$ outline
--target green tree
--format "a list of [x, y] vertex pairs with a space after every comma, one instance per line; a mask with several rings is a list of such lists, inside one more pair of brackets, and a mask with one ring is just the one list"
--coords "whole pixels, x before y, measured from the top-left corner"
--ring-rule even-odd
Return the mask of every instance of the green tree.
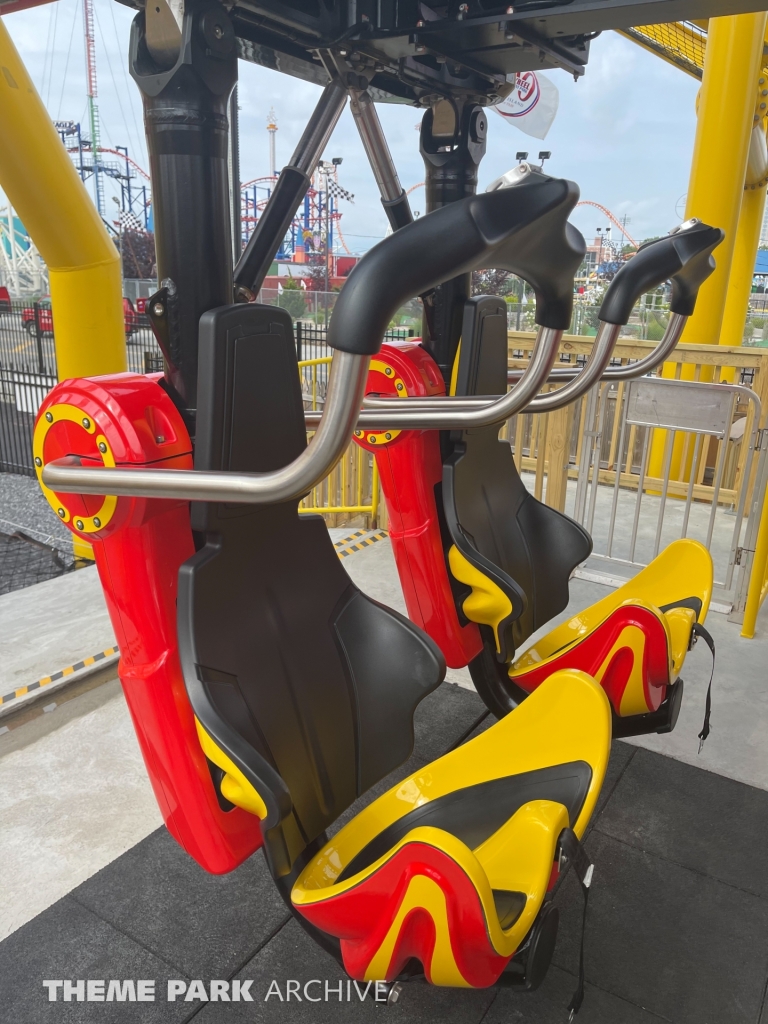
[[279, 298], [278, 303], [282, 308], [286, 309], [294, 320], [303, 316], [306, 310], [306, 303], [303, 291], [297, 282], [289, 277], [283, 285], [283, 291]]

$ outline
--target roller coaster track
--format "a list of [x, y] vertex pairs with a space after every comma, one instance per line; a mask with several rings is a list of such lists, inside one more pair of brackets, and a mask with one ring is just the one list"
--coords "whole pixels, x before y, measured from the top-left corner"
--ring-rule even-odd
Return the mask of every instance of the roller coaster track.
[[[639, 247], [638, 243], [634, 240], [616, 216], [611, 213], [606, 207], [596, 202], [588, 200], [583, 200], [576, 204], [578, 206], [589, 205], [598, 209], [619, 229], [626, 239], [628, 243], [636, 249]], [[409, 195], [416, 190], [424, 186], [424, 182], [420, 182], [412, 186], [406, 190], [406, 195]]]
[[[148, 181], [150, 180], [149, 174], [135, 161], [124, 153], [120, 152], [116, 150], [99, 146], [97, 150], [101, 153], [105, 153], [116, 156], [118, 158], [122, 161], [127, 161], [142, 177]], [[70, 149], [70, 152], [76, 152], [78, 148]]]
[[622, 223], [604, 206], [596, 202], [588, 200], [582, 200], [575, 205], [580, 206], [589, 205], [598, 209], [622, 232], [628, 243], [636, 249], [639, 248], [639, 244], [631, 237]]

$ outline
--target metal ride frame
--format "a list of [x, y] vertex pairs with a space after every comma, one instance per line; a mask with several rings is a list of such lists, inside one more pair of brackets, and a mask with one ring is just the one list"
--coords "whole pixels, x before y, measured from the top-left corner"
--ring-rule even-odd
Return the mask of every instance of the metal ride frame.
[[[166, 3], [151, 7], [133, 27], [130, 70], [143, 93], [156, 200], [159, 278], [173, 282], [171, 289], [160, 295], [149, 312], [170, 356], [166, 374], [189, 423], [194, 421], [196, 381], [196, 328], [201, 312], [231, 300], [232, 293], [249, 299], [257, 289], [295, 212], [348, 97], [393, 230], [412, 218], [375, 111], [373, 99], [408, 99], [428, 108], [422, 128], [421, 149], [425, 162], [428, 212], [474, 192], [488, 124], [482, 106], [509, 91], [506, 73], [530, 67], [560, 67], [581, 75], [588, 53], [590, 32], [652, 21], [651, 4], [623, 7], [586, 4], [576, 12], [569, 6], [549, 8], [546, 17], [531, 18], [524, 6], [495, 15], [471, 18], [463, 6], [457, 18], [408, 24], [409, 14], [361, 13], [361, 20], [342, 24], [347, 15], [334, 8], [329, 23], [320, 25], [286, 6], [278, 19], [272, 9], [255, 2], [236, 7], [231, 18], [216, 3], [200, 2], [174, 13]], [[231, 276], [225, 254], [232, 250], [228, 195], [233, 193], [226, 120], [229, 97], [237, 80], [236, 58], [265, 59], [267, 37], [275, 52], [292, 58], [282, 65], [290, 73], [328, 84], [289, 165], [283, 170], [257, 229]], [[468, 294], [468, 275], [462, 275], [425, 295], [425, 344], [447, 378], [460, 331], [457, 313]], [[748, 10], [750, 3], [728, 6], [700, 0], [664, 16], [697, 17]], [[506, 417], [536, 393], [537, 373], [532, 373], [503, 408]], [[184, 152], [174, 119], [196, 120], [194, 152]], [[413, 425], [450, 426], [431, 415]], [[542, 339], [540, 367], [554, 341]], [[334, 43], [323, 44], [329, 30], [342, 28]], [[600, 376], [595, 360], [582, 383]], [[176, 188], [182, 180], [193, 183], [191, 188]], [[175, 100], [165, 99], [173, 85]]]
[[[117, 381], [131, 405], [117, 430], [101, 424], [109, 415], [102, 412], [113, 381], [66, 381], [43, 408], [35, 441], [35, 460], [47, 488], [64, 493], [108, 495], [94, 513], [94, 502], [64, 507], [64, 499], [58, 513], [79, 532], [118, 537], [120, 565], [126, 568], [126, 594], [146, 593], [141, 576], [161, 561], [173, 579], [180, 579], [179, 564], [188, 569], [177, 599], [172, 587], [156, 587], [163, 596], [163, 643], [167, 652], [178, 642], [184, 672], [174, 682], [190, 687], [190, 705], [171, 701], [172, 687], [155, 686], [144, 668], [169, 673], [176, 667], [172, 658], [154, 657], [148, 643], [129, 682], [135, 699], [149, 708], [163, 700], [163, 713], [151, 718], [153, 726], [173, 720], [177, 729], [157, 728], [152, 739], [181, 778], [183, 760], [186, 788], [200, 796], [205, 781], [204, 798], [190, 804], [166, 798], [174, 813], [179, 809], [178, 833], [189, 843], [205, 844], [206, 828], [195, 828], [195, 818], [216, 824], [219, 830], [211, 839], [209, 854], [222, 853], [215, 870], [226, 870], [246, 857], [264, 839], [273, 842], [273, 815], [279, 823], [293, 812], [281, 789], [246, 781], [245, 788], [231, 772], [239, 770], [231, 758], [238, 758], [216, 716], [198, 695], [209, 669], [219, 663], [216, 654], [210, 659], [188, 643], [178, 622], [190, 623], [194, 644], [203, 634], [197, 627], [199, 595], [215, 597], [207, 607], [226, 611], [220, 629], [207, 614], [210, 636], [227, 642], [227, 635], [246, 634], [228, 615], [240, 598], [230, 585], [215, 592], [193, 575], [205, 564], [197, 556], [192, 531], [207, 537], [205, 559], [212, 562], [213, 537], [220, 529], [233, 539], [225, 547], [240, 568], [247, 533], [258, 571], [237, 577], [243, 584], [261, 573], [269, 547], [274, 545], [274, 512], [286, 521], [286, 539], [299, 521], [291, 509], [277, 507], [310, 492], [340, 460], [357, 425], [443, 430], [496, 425], [527, 408], [550, 412], [579, 399], [606, 374], [624, 314], [601, 307], [601, 324], [590, 358], [555, 393], [538, 394], [550, 379], [563, 332], [563, 315], [571, 306], [573, 273], [583, 253], [583, 241], [577, 233], [569, 236], [566, 221], [577, 192], [572, 183], [544, 176], [547, 198], [536, 205], [537, 173], [526, 167], [517, 172], [521, 183], [527, 177], [526, 188], [471, 199], [476, 187], [478, 166], [484, 152], [487, 120], [483, 107], [471, 94], [449, 99], [442, 96], [430, 103], [422, 124], [421, 149], [426, 163], [428, 209], [433, 214], [412, 225], [407, 201], [394, 170], [368, 89], [370, 82], [363, 71], [346, 63], [347, 47], [328, 48], [322, 55], [331, 80], [290, 165], [279, 181], [261, 224], [233, 271], [230, 208], [232, 186], [227, 133], [227, 106], [236, 81], [237, 43], [230, 17], [213, 0], [200, 0], [184, 11], [180, 22], [162, 6], [151, 5], [134, 23], [131, 45], [131, 71], [143, 94], [154, 189], [160, 290], [151, 298], [148, 311], [165, 358], [164, 380], [137, 375]], [[258, 290], [259, 284], [307, 187], [310, 169], [315, 165], [350, 93], [355, 105], [354, 113], [395, 233], [373, 256], [342, 291], [328, 342], [334, 350], [322, 416], [310, 412], [304, 419], [316, 432], [304, 449], [302, 410], [298, 402], [283, 411], [270, 405], [274, 388], [279, 406], [284, 392], [274, 385], [284, 370], [293, 374], [290, 381], [298, 397], [290, 319], [284, 312], [281, 318], [267, 308], [232, 305], [232, 297], [248, 301]], [[513, 270], [526, 263], [517, 259], [516, 244], [530, 256], [535, 249], [539, 265], [529, 271], [530, 280], [542, 297], [541, 323], [530, 362], [510, 391], [501, 397], [483, 396], [473, 399], [402, 399], [395, 403], [371, 402], [361, 411], [372, 355], [378, 351], [394, 302], [416, 280], [425, 305], [424, 346], [436, 368], [433, 393], [450, 380], [462, 327], [460, 313], [469, 298], [471, 270], [497, 264]], [[611, 715], [605, 694], [585, 675], [576, 677], [573, 686], [587, 687], [602, 715], [600, 730], [595, 730], [595, 754], [575, 750], [569, 761], [589, 759], [590, 777], [601, 783], [610, 743]], [[656, 367], [673, 348], [694, 302], [675, 304], [668, 329], [652, 355], [618, 374], [627, 380]], [[555, 836], [565, 835], [567, 859], [575, 865], [585, 893], [591, 877], [590, 863], [578, 844], [578, 811], [568, 817], [566, 807], [551, 829]], [[280, 426], [272, 431], [273, 445], [253, 445], [254, 432], [242, 418], [239, 423], [241, 444], [236, 444], [234, 426], [227, 446], [217, 431], [226, 429], [228, 416], [247, 407]], [[301, 867], [280, 835], [267, 850], [274, 876], [285, 886], [290, 871]], [[415, 664], [424, 637], [403, 618], [397, 625], [405, 639], [393, 662], [399, 675], [402, 664]], [[632, 260], [630, 276], [638, 292], [684, 270], [686, 259], [660, 274], [643, 276], [644, 256], [640, 253]], [[234, 394], [235, 372], [235, 343], [244, 340], [257, 339], [247, 378], [241, 376], [242, 392]], [[687, 238], [700, 227], [710, 237], [695, 255], [704, 255], [707, 273], [693, 283], [689, 297], [711, 270], [710, 252], [722, 239], [721, 231], [693, 222], [684, 227]], [[563, 715], [563, 728], [580, 742], [599, 717], [585, 702], [585, 729], [571, 711]], [[535, 970], [527, 977], [547, 912], [541, 914], [523, 970], [530, 988], [536, 986]], [[86, 437], [88, 448], [82, 459], [71, 456], [70, 425]], [[396, 274], [411, 237], [421, 241], [420, 258]], [[494, 962], [487, 975], [470, 975], [469, 984], [495, 984], [506, 965]], [[419, 682], [423, 690], [439, 685], [446, 665], [436, 656], [434, 669]], [[216, 454], [226, 447], [258, 457], [246, 463], [219, 461]], [[549, 885], [556, 857], [550, 849], [542, 859], [542, 894]], [[548, 698], [542, 689], [522, 706], [523, 719]], [[307, 527], [327, 545], [328, 539], [321, 522], [304, 521], [299, 528]], [[139, 548], [135, 537], [118, 536], [125, 524], [132, 528], [138, 523], [144, 548]], [[124, 440], [119, 432], [140, 421], [151, 427]], [[245, 510], [251, 520], [220, 505], [241, 502], [257, 507]], [[137, 624], [138, 638], [154, 637], [152, 622]], [[330, 681], [349, 691], [349, 676], [340, 670]], [[136, 457], [128, 469], [119, 449], [131, 445]], [[571, 1008], [576, 1012], [583, 994], [583, 968]], [[300, 849], [315, 854], [310, 844], [321, 840], [322, 825]], [[51, 428], [53, 441], [52, 460], [46, 464], [45, 441]], [[77, 388], [102, 393], [79, 404]], [[678, 257], [675, 237], [654, 243], [672, 251]], [[223, 771], [219, 789], [211, 786], [216, 765]], [[152, 506], [139, 497], [177, 499]], [[197, 438], [195, 457], [202, 469], [193, 469], [191, 437]], [[144, 611], [159, 621], [158, 610], [142, 600]], [[336, 932], [320, 923], [315, 928], [322, 935], [336, 936]], [[509, 223], [496, 227], [499, 211], [506, 211]], [[373, 603], [380, 622], [391, 613]], [[276, 565], [276, 579], [285, 580], [285, 565]], [[245, 678], [238, 662], [229, 678]], [[331, 608], [341, 604], [335, 592], [328, 593]], [[326, 629], [327, 616], [318, 616], [313, 605], [312, 615]], [[204, 368], [198, 380], [198, 339]], [[466, 939], [467, 958], [479, 943]], [[328, 575], [328, 569], [315, 559], [314, 570]], [[339, 580], [344, 594], [351, 593], [348, 579]], [[511, 974], [502, 983], [519, 984], [522, 979]], [[190, 518], [187, 500], [200, 502]], [[231, 777], [237, 784], [224, 791], [223, 780]], [[447, 974], [437, 978], [436, 983], [454, 984]], [[294, 648], [299, 634], [284, 634]], [[494, 736], [508, 736], [501, 721]], [[545, 298], [557, 309], [549, 318]], [[564, 738], [555, 734], [550, 739], [559, 747]], [[252, 813], [250, 819], [237, 814], [236, 808]], [[131, 502], [117, 501], [120, 495], [134, 496]], [[357, 775], [356, 789], [363, 789], [362, 774]], [[448, 792], [457, 791], [457, 782], [451, 779]], [[262, 835], [255, 818], [266, 822]], [[517, 948], [510, 938], [509, 959]], [[264, 353], [269, 351], [271, 362], [267, 370]], [[355, 626], [357, 636], [372, 636]], [[256, 657], [249, 664], [260, 666], [263, 659]], [[390, 981], [390, 993], [396, 995], [396, 983]], [[181, 720], [180, 710], [194, 711]], [[528, 251], [522, 240], [528, 228]], [[281, 732], [286, 716], [278, 714]], [[456, 901], [467, 903], [459, 889]], [[482, 926], [477, 933], [488, 944]], [[238, 471], [226, 471], [228, 465], [239, 466]], [[206, 775], [203, 752], [210, 763]], [[148, 400], [154, 415], [146, 416]], [[388, 288], [377, 289], [379, 282], [387, 282]], [[497, 754], [487, 760], [499, 765]], [[551, 757], [545, 753], [545, 763], [551, 767]], [[171, 552], [170, 538], [179, 545]], [[385, 777], [387, 761], [378, 776]], [[337, 710], [330, 698], [325, 705]], [[280, 360], [286, 351], [291, 361]], [[396, 635], [381, 630], [381, 637]], [[557, 216], [545, 221], [553, 209]], [[504, 744], [514, 751], [516, 742]], [[444, 283], [448, 270], [454, 276]], [[381, 715], [374, 725], [380, 731]], [[509, 716], [506, 723], [521, 721]], [[274, 647], [271, 633], [266, 642]], [[305, 918], [315, 927], [308, 911]], [[314, 644], [305, 644], [311, 654]], [[108, 557], [99, 545], [100, 556]]]
[[[310, 179], [349, 94], [352, 110], [393, 229], [410, 222], [410, 209], [392, 161], [373, 104], [375, 68], [359, 63], [364, 73], [351, 70], [342, 47], [322, 53], [329, 82], [289, 165], [284, 170], [257, 229], [230, 279], [222, 261], [216, 274], [208, 274], [200, 262], [185, 259], [202, 237], [210, 253], [226, 254], [231, 244], [227, 227], [225, 187], [231, 188], [220, 144], [227, 94], [236, 77], [229, 32], [223, 18], [213, 21], [218, 52], [201, 55], [188, 24], [184, 34], [186, 55], [164, 74], [165, 83], [178, 79], [183, 65], [194, 67], [199, 80], [194, 91], [171, 113], [155, 95], [158, 86], [143, 63], [154, 46], [154, 60], [169, 65], [174, 47], [150, 19], [143, 37], [139, 26], [134, 29], [132, 73], [145, 93], [149, 136], [156, 135], [153, 170], [156, 179], [160, 277], [173, 282], [149, 307], [156, 331], [165, 342], [170, 379], [179, 403], [187, 406], [189, 424], [195, 420], [196, 326], [200, 313], [234, 294], [250, 299], [260, 285], [284, 233], [309, 186]], [[478, 165], [485, 149], [485, 116], [481, 107], [464, 99], [460, 104], [439, 98], [426, 114], [421, 147], [427, 170], [427, 206], [432, 210], [475, 190]], [[493, 408], [493, 422], [500, 422], [530, 404], [530, 412], [555, 407], [588, 391], [608, 362], [618, 331], [612, 327], [602, 330], [587, 368], [558, 395], [535, 396], [546, 378], [560, 335], [542, 332], [526, 378]], [[482, 404], [439, 399], [386, 411], [386, 401], [365, 403], [370, 407], [359, 418], [359, 426], [399, 426], [443, 428], [490, 421]], [[458, 340], [457, 310], [469, 294], [466, 274], [425, 295], [425, 347], [431, 351], [447, 379]], [[203, 112], [200, 152], [196, 155], [163, 153], [165, 133], [180, 109]], [[315, 489], [344, 451], [343, 433], [319, 431], [313, 441], [314, 454], [325, 446], [326, 455], [315, 471], [280, 481], [283, 495], [308, 486]], [[195, 189], [194, 216], [186, 217], [187, 196], [173, 186], [174, 174], [186, 173], [193, 163], [192, 180], [201, 181], [209, 171], [217, 187], [203, 195]], [[358, 493], [354, 502], [319, 506], [316, 497], [309, 508], [372, 514], [378, 497], [374, 486], [369, 506]], [[47, 474], [65, 473], [73, 483], [71, 467], [49, 467]], [[146, 482], [156, 492], [162, 481], [155, 472]], [[667, 352], [674, 346], [680, 331], [669, 332]], [[213, 7], [199, 19], [205, 35], [210, 15]], [[359, 384], [363, 374], [360, 366], [348, 368]], [[307, 427], [318, 427], [319, 417], [308, 414]], [[189, 480], [190, 496], [199, 494], [196, 481]], [[245, 481], [245, 492], [253, 496], [253, 481]], [[351, 409], [346, 406], [345, 427], [350, 423]], [[754, 544], [745, 540], [747, 558]], [[134, 472], [130, 490], [140, 483]], [[187, 22], [201, 13], [189, 10]], [[175, 472], [174, 489], [183, 483]], [[183, 301], [183, 295], [194, 295], [194, 302]]]
[[[224, 209], [230, 169], [216, 140], [236, 76], [231, 27], [221, 12], [212, 7], [187, 10], [181, 27], [149, 17], [144, 27], [136, 23], [132, 40], [132, 74], [143, 91], [156, 188], [159, 276], [167, 284], [149, 305], [149, 314], [166, 353], [167, 375], [189, 424], [194, 424], [196, 376], [196, 325], [201, 313], [234, 295], [251, 300], [259, 289], [287, 227], [309, 188], [311, 177], [348, 98], [393, 230], [413, 219], [371, 99], [376, 68], [360, 62], [352, 71], [346, 47], [319, 51], [329, 81], [289, 164], [284, 168], [257, 227], [231, 276], [221, 260], [216, 274], [208, 274], [201, 262], [185, 259], [192, 245], [206, 238], [210, 252], [222, 254], [232, 250]], [[627, 371], [606, 370], [620, 328], [603, 324], [588, 363], [578, 374], [551, 370], [561, 333], [541, 328], [528, 370], [508, 394], [491, 405], [485, 400], [432, 399], [399, 401], [370, 399], [356, 421], [360, 427], [426, 428], [441, 429], [503, 421], [524, 409], [543, 412], [563, 406], [591, 390], [603, 376], [635, 377], [656, 367], [675, 348], [683, 322], [674, 316], [660, 349]], [[189, 498], [227, 494], [233, 500], [275, 500], [276, 495], [296, 497], [302, 489], [315, 488], [343, 455], [366, 371], [356, 358], [339, 353], [329, 384], [329, 398], [345, 389], [333, 385], [340, 375], [355, 383], [332, 430], [334, 402], [329, 400], [323, 425], [317, 412], [307, 413], [307, 429], [317, 429], [305, 465], [275, 475], [272, 481], [193, 479], [191, 473], [152, 471], [120, 481], [121, 470], [104, 471], [110, 479], [97, 484], [88, 472], [69, 467], [46, 466], [46, 478], [60, 487], [77, 487], [83, 492], [108, 485], [113, 493], [185, 494]], [[486, 118], [481, 106], [438, 98], [425, 115], [420, 148], [425, 161], [428, 211], [475, 191], [478, 165], [485, 149]], [[467, 274], [425, 294], [424, 343], [448, 380], [460, 332], [456, 313], [470, 293]], [[196, 86], [176, 106], [203, 115], [198, 157], [170, 153], [159, 126], [166, 131], [180, 112], [156, 97], [160, 94], [146, 58], [167, 67], [162, 82], [181, 81], [180, 68], [190, 65], [197, 73]], [[174, 177], [187, 170], [191, 159], [196, 165], [191, 179], [201, 181], [212, 167], [215, 186], [205, 194], [195, 189], [195, 213], [185, 221], [189, 197], [173, 187]], [[198, 17], [206, 39], [212, 30], [218, 49], [213, 60], [195, 47], [191, 22]], [[378, 490], [374, 486], [370, 505], [332, 505], [323, 510], [374, 513]], [[560, 391], [536, 397], [543, 383], [559, 376], [572, 378]]]

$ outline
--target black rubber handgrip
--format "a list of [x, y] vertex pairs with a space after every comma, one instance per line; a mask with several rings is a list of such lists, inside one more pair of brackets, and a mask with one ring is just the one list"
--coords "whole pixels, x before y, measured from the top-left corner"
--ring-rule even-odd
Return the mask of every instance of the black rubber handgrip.
[[306, 174], [292, 166], [285, 166], [281, 172], [269, 201], [235, 268], [234, 275], [234, 286], [244, 286], [255, 293], [259, 291], [297, 211], [310, 186], [311, 180]]
[[526, 169], [513, 185], [449, 204], [401, 228], [369, 251], [352, 270], [336, 303], [328, 330], [328, 345], [353, 354], [372, 355], [378, 352], [390, 319], [405, 301], [468, 271], [491, 268], [506, 269], [530, 283], [536, 295], [536, 323], [542, 326], [566, 330], [571, 322], [574, 276], [585, 255], [584, 238], [566, 221], [579, 196], [577, 185], [564, 179], [556, 179], [533, 169]]
[[672, 312], [687, 316], [693, 313], [699, 288], [715, 269], [712, 251], [725, 238], [722, 229], [711, 227], [697, 220], [690, 220], [667, 236], [644, 244], [617, 273], [606, 292], [598, 316], [604, 322], [624, 326], [628, 321], [634, 306], [641, 295], [671, 279], [672, 293], [670, 307]]

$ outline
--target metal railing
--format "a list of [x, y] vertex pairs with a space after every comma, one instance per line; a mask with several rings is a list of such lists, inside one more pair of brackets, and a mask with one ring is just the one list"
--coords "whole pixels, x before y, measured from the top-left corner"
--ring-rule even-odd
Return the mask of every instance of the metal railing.
[[6, 370], [0, 366], [0, 472], [34, 476], [32, 449], [33, 430], [36, 413], [46, 394], [57, 383], [54, 376], [20, 370]]
[[[57, 373], [53, 317], [49, 300], [37, 300], [26, 302], [14, 299], [10, 309], [0, 306], [0, 368], [7, 371], [15, 370], [56, 377]], [[141, 373], [162, 370], [162, 354], [152, 332], [147, 315], [133, 311], [124, 317], [128, 367], [133, 372]]]
[[[747, 506], [755, 452], [761, 450], [761, 405], [756, 393], [743, 386], [647, 377], [630, 381], [621, 396], [616, 387], [605, 383], [588, 396], [573, 514], [592, 535], [595, 546], [591, 556], [605, 567], [636, 571], [649, 563], [672, 539], [690, 537], [700, 540], [710, 551], [715, 568], [715, 585], [724, 602], [736, 606], [749, 551], [754, 551], [754, 521]], [[615, 415], [619, 423], [618, 460], [611, 486], [601, 482], [600, 465], [609, 395], [616, 404]], [[734, 462], [733, 441], [743, 442], [745, 457], [743, 469], [725, 497], [722, 493], [727, 464]], [[701, 488], [705, 480], [710, 493]]]
[[[644, 377], [632, 382], [605, 382], [575, 404], [545, 416], [525, 413], [509, 424], [504, 435], [513, 447], [515, 461], [535, 496], [580, 521], [593, 535], [594, 553], [580, 574], [620, 581], [646, 564], [676, 536], [694, 537], [710, 548], [715, 565], [718, 602], [737, 622], [744, 613], [749, 578], [759, 536], [758, 529], [767, 468], [763, 422], [768, 404], [768, 352], [751, 349], [680, 344], [664, 368], [665, 377]], [[621, 338], [615, 349], [616, 361], [624, 363], [644, 357], [653, 343]], [[561, 361], [582, 361], [593, 342], [567, 335], [561, 344]], [[533, 335], [510, 334], [510, 367], [524, 366]]]

